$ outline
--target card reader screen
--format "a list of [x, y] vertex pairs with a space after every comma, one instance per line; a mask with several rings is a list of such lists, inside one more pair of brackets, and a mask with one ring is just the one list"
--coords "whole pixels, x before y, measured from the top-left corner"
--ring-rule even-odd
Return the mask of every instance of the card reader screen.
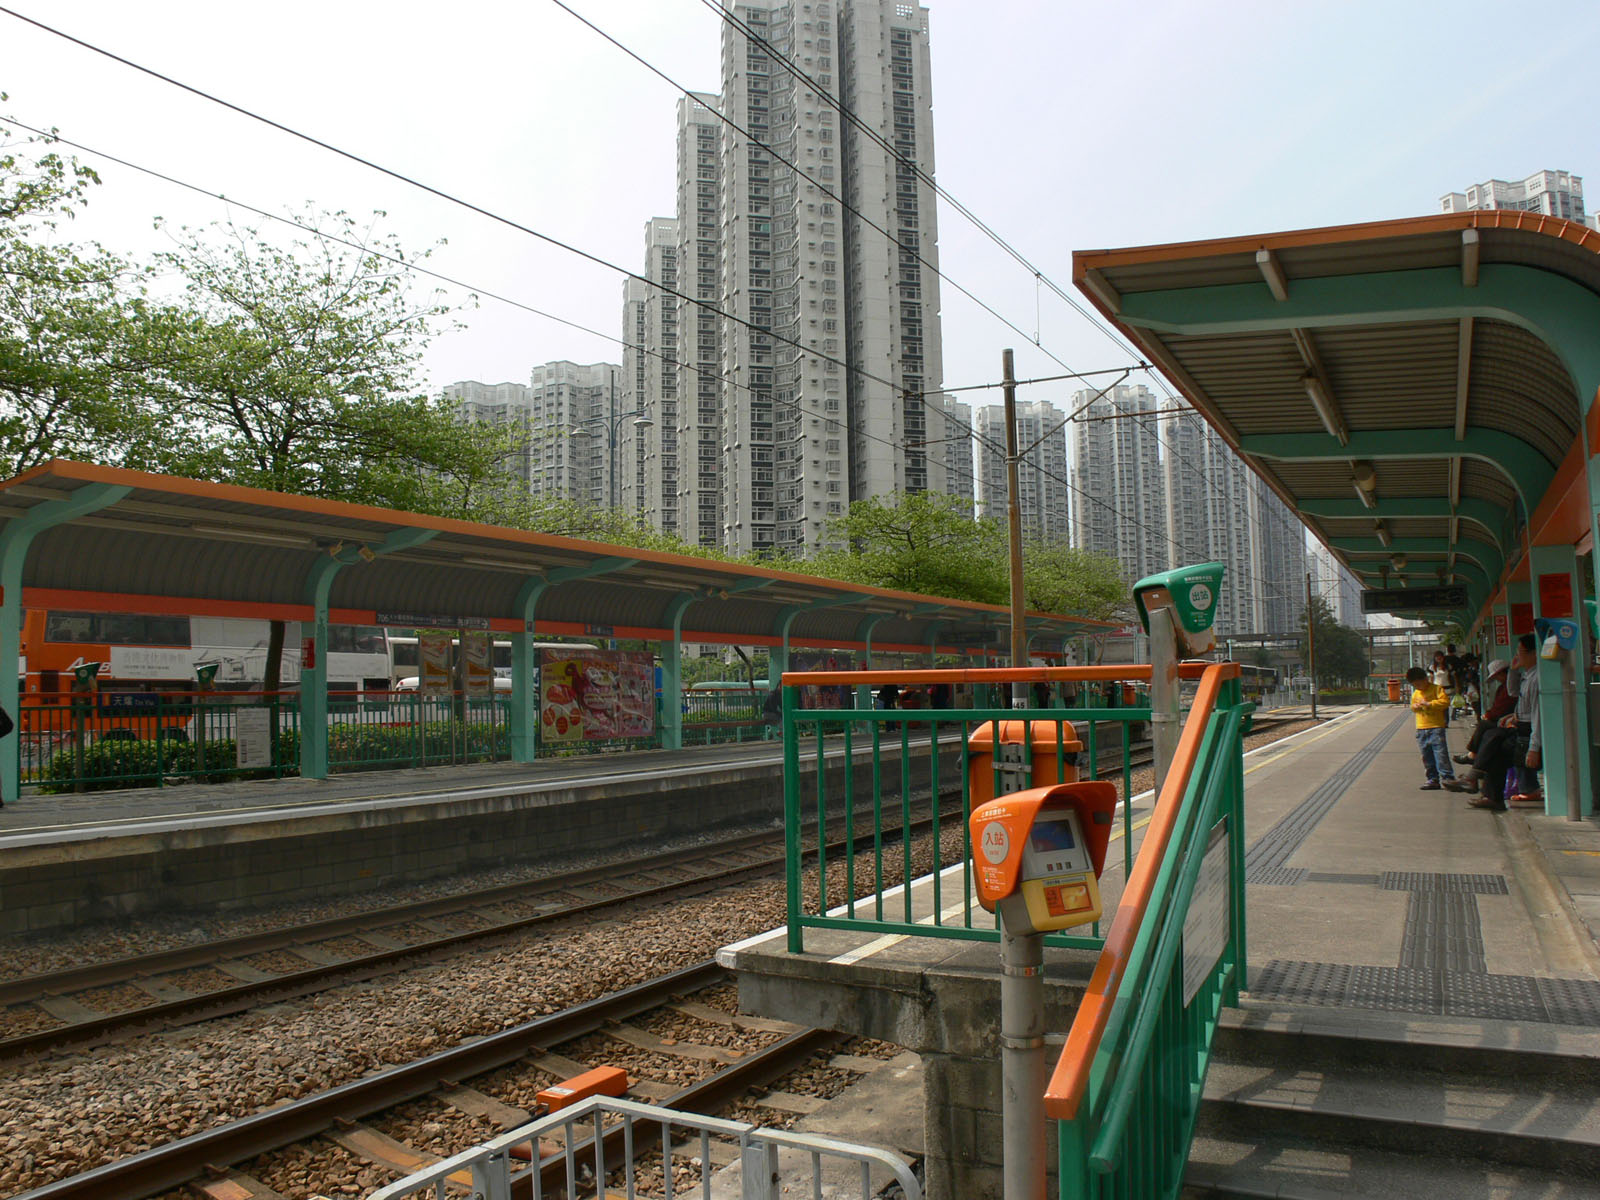
[[1031, 847], [1035, 852], [1044, 853], [1055, 851], [1069, 851], [1076, 848], [1070, 824], [1064, 820], [1058, 821], [1038, 821], [1032, 827], [1030, 837]]

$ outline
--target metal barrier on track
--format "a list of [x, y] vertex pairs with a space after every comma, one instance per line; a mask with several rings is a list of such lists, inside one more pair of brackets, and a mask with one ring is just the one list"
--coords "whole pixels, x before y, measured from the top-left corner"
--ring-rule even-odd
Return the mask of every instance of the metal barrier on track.
[[[921, 1186], [905, 1161], [890, 1152], [821, 1136], [761, 1127], [624, 1100], [594, 1097], [536, 1120], [375, 1191], [368, 1200], [400, 1200], [413, 1197], [443, 1200], [467, 1187], [475, 1200], [510, 1200], [514, 1192], [538, 1200], [601, 1194], [634, 1200], [638, 1196], [700, 1197], [704, 1200], [776, 1200], [787, 1195], [827, 1196], [842, 1200], [869, 1200], [896, 1184], [906, 1200], [922, 1200]], [[710, 1169], [713, 1140], [736, 1145], [737, 1176]], [[541, 1161], [525, 1167], [513, 1152], [521, 1146]], [[539, 1141], [544, 1135], [561, 1140], [558, 1148]], [[669, 1147], [665, 1170], [660, 1148]], [[597, 1121], [603, 1136], [594, 1136]]]

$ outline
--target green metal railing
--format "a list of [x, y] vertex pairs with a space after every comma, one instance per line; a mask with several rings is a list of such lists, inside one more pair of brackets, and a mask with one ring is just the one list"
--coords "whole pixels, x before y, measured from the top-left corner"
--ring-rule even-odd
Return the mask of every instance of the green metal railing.
[[[17, 724], [20, 784], [49, 792], [69, 792], [298, 775], [300, 720], [297, 694], [130, 692], [81, 697], [51, 696], [22, 705]], [[329, 764], [332, 771], [354, 771], [502, 760], [509, 756], [509, 698], [501, 697], [424, 696], [415, 692], [331, 693], [329, 700]], [[267, 711], [266, 762], [240, 766], [239, 734], [243, 713]]]
[[1243, 708], [1234, 664], [1208, 666], [1111, 930], [1046, 1094], [1046, 1111], [1058, 1121], [1059, 1181], [1061, 1200], [1159, 1200], [1179, 1196], [1220, 1011], [1238, 1000], [1246, 969], [1244, 886], [1242, 723]]
[[738, 689], [701, 690], [685, 692], [682, 730], [684, 746], [761, 740], [768, 735], [764, 709], [768, 693], [764, 690]]
[[[982, 703], [987, 689], [1017, 682], [1082, 685], [1079, 696], [1098, 695], [1099, 681], [1148, 678], [1149, 667], [791, 673], [783, 677], [783, 710], [788, 944], [793, 953], [803, 952], [806, 929], [852, 929], [884, 934], [999, 941], [995, 918], [976, 904], [967, 819], [976, 803], [1016, 788], [981, 744], [1018, 740], [996, 728], [1005, 723], [1027, 721], [1036, 771], [1062, 778], [1119, 778], [1124, 799], [1133, 793], [1132, 730], [1151, 721], [1148, 706], [876, 710], [800, 708], [802, 688], [847, 685], [869, 689], [892, 683], [903, 689], [968, 683]], [[914, 901], [912, 841], [896, 832], [911, 823], [913, 802], [926, 794], [930, 802], [932, 864], [919, 873], [930, 879], [931, 911], [918, 915]], [[848, 769], [815, 771], [812, 785], [802, 793], [799, 750], [813, 744], [820, 764], [826, 743], [841, 751]], [[830, 821], [851, 843], [872, 838], [864, 865], [854, 853], [832, 862], [825, 849]], [[1096, 950], [1103, 944], [1098, 923], [1086, 934], [1054, 934], [1048, 945]], [[1132, 867], [1134, 826], [1131, 806], [1124, 804], [1120, 832], [1126, 868]], [[961, 830], [960, 854], [946, 854], [941, 833], [954, 820]], [[815, 862], [815, 884], [803, 880], [802, 862]], [[842, 887], [842, 899], [830, 905], [830, 893]], [[1109, 770], [1100, 760], [1107, 751], [1114, 751]], [[864, 769], [870, 776], [861, 787], [856, 775]]]

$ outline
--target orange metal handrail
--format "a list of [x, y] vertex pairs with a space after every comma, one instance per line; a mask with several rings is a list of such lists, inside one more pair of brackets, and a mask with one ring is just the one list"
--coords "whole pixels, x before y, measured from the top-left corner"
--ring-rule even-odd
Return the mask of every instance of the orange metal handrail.
[[1137, 859], [1118, 906], [1117, 912], [1047, 1089], [1045, 1099], [1046, 1114], [1060, 1121], [1076, 1118], [1089, 1080], [1090, 1070], [1113, 1008], [1129, 957], [1148, 908], [1152, 892], [1198, 758], [1204, 732], [1217, 703], [1223, 681], [1240, 676], [1238, 663], [1204, 664], [1200, 685], [1164, 783]]

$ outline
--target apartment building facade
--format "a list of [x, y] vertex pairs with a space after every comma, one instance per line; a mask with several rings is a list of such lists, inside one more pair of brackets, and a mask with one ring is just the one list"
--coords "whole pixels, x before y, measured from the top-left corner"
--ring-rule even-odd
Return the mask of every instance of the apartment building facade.
[[[1019, 503], [1024, 537], [1034, 541], [1071, 542], [1066, 414], [1048, 400], [1017, 403], [1017, 443], [1022, 455], [1018, 465]], [[1003, 405], [982, 406], [977, 415], [978, 496], [982, 515], [1001, 522], [1007, 521], [1008, 491], [1005, 455], [1006, 435]]]
[[1129, 582], [1171, 566], [1165, 485], [1161, 458], [1156, 396], [1144, 385], [1117, 384], [1096, 399], [1096, 390], [1083, 390], [1073, 395], [1071, 408], [1077, 419], [1072, 424], [1073, 490], [1070, 519], [1074, 546], [1115, 557]]
[[1492, 179], [1470, 186], [1463, 192], [1448, 193], [1440, 198], [1441, 211], [1445, 213], [1487, 209], [1509, 209], [1539, 213], [1590, 224], [1585, 214], [1582, 177], [1566, 171], [1544, 170], [1517, 181]]

